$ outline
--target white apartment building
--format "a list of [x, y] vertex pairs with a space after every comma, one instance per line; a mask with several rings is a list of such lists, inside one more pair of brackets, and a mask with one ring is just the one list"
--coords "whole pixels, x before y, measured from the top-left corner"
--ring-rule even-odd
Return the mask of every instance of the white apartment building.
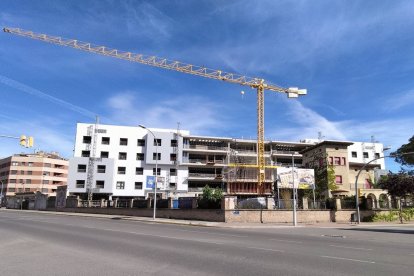
[[[74, 157], [70, 159], [68, 182], [68, 189], [71, 195], [85, 195], [87, 192], [89, 157], [93, 157], [93, 151], [95, 151], [94, 167], [92, 172], [93, 178], [91, 182], [95, 197], [125, 197], [144, 198], [153, 193], [152, 189], [147, 187], [147, 178], [155, 175], [155, 168], [157, 162], [158, 176], [158, 189], [167, 193], [171, 191], [178, 192], [187, 190], [188, 167], [177, 163], [182, 157], [183, 137], [177, 134], [177, 130], [167, 129], [150, 129], [156, 138], [148, 130], [138, 127], [106, 125], [99, 125], [94, 136], [95, 125], [79, 123], [77, 128]], [[180, 131], [180, 135], [187, 135], [188, 131]], [[96, 141], [92, 143], [95, 135]]]

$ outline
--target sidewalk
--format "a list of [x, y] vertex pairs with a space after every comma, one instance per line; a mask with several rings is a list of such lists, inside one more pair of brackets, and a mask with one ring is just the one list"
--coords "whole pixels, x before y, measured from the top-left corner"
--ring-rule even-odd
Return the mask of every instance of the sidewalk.
[[[25, 212], [45, 214], [56, 215], [99, 218], [103, 219], [122, 220], [135, 221], [151, 223], [182, 225], [205, 227], [230, 228], [248, 229], [263, 228], [261, 229], [270, 228], [296, 228], [290, 223], [236, 223], [214, 222], [191, 220], [182, 220], [174, 219], [156, 218], [154, 221], [152, 217], [142, 217], [113, 215], [97, 214], [85, 213], [63, 212], [28, 210], [23, 210], [7, 209], [1, 208], [0, 211], [11, 212]], [[361, 222], [361, 224], [349, 223], [338, 223], [332, 222], [328, 223], [324, 222], [320, 223], [298, 223], [297, 227], [326, 228], [335, 228], [358, 227], [397, 227], [414, 226], [414, 221], [401, 223], [397, 222]]]

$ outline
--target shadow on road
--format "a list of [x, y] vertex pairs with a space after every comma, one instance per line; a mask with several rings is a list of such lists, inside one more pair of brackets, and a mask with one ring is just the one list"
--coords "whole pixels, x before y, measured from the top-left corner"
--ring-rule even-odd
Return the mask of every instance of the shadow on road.
[[369, 227], [371, 228], [341, 228], [341, 230], [352, 231], [374, 232], [390, 233], [401, 234], [414, 234], [414, 229], [401, 229], [383, 228], [373, 228]]

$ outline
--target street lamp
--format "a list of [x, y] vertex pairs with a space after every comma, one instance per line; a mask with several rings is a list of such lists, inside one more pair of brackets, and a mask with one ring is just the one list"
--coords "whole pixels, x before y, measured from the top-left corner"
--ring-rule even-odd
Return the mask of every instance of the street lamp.
[[154, 201], [153, 216], [153, 220], [157, 219], [156, 218], [156, 211], [157, 193], [157, 185], [158, 167], [158, 140], [152, 131], [146, 127], [142, 125], [137, 125], [141, 128], [145, 129], [151, 133], [153, 137], [156, 142], [156, 149], [155, 168], [155, 175], [154, 194]]
[[0, 180], [1, 186], [0, 201], [0, 209], [2, 207], [3, 199], [3, 188], [4, 184], [2, 180]]
[[359, 169], [357, 176], [356, 174], [355, 185], [355, 198], [356, 202], [357, 218], [357, 223], [360, 224], [360, 213], [359, 204], [358, 189], [357, 185], [359, 176], [362, 171], [366, 166], [375, 161], [381, 159], [389, 157], [394, 157], [407, 155], [414, 154], [414, 152], [406, 152], [408, 153], [394, 154], [393, 154], [386, 156], [379, 157], [371, 160], [363, 165], [361, 169]]
[[296, 205], [297, 190], [295, 186], [294, 166], [294, 154], [297, 152], [292, 152], [292, 175], [293, 193], [293, 226], [297, 226]]

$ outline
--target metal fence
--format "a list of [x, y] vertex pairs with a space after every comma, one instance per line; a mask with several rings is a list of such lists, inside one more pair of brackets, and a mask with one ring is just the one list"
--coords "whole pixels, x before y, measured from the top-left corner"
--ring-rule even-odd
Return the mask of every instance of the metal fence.
[[356, 208], [356, 204], [355, 200], [346, 199], [342, 199], [340, 200], [341, 204], [341, 209], [354, 209]]
[[147, 204], [148, 204], [147, 200], [134, 200], [133, 203], [133, 208], [147, 208]]
[[327, 206], [326, 201], [318, 201], [312, 202], [314, 201], [308, 201], [308, 209], [323, 209], [321, 210], [327, 209]]

